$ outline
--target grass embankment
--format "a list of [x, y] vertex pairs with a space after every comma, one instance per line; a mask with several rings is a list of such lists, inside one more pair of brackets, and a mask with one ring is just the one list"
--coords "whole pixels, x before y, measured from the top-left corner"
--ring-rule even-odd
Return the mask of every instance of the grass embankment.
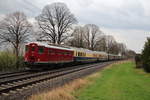
[[76, 80], [62, 87], [61, 87], [49, 92], [40, 94], [41, 95], [35, 95], [30, 98], [30, 100], [149, 100], [150, 98], [150, 75], [139, 69], [135, 69], [135, 65], [134, 63], [130, 61], [125, 61], [127, 62], [123, 62], [116, 64], [114, 64], [97, 73], [83, 79]]

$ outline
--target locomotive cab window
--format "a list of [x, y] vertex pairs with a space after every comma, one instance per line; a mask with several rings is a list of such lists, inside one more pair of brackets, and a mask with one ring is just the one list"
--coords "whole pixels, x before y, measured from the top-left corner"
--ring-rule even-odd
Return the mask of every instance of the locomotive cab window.
[[26, 44], [25, 51], [27, 52], [29, 48]]
[[39, 47], [38, 49], [38, 53], [41, 53], [39, 54], [44, 53], [44, 47]]

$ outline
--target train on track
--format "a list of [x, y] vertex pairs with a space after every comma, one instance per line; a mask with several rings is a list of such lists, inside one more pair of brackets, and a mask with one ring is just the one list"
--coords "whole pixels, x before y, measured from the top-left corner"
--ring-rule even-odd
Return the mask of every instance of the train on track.
[[93, 51], [87, 49], [81, 48], [70, 47], [64, 46], [60, 46], [52, 45], [47, 43], [39, 42], [32, 42], [25, 45], [25, 51], [24, 60], [26, 65], [31, 68], [36, 67], [40, 68], [49, 67], [53, 65], [55, 65], [53, 66], [66, 64], [79, 63], [89, 63], [101, 61], [116, 60], [122, 59], [122, 56], [118, 55], [110, 54], [105, 53], [107, 52]]

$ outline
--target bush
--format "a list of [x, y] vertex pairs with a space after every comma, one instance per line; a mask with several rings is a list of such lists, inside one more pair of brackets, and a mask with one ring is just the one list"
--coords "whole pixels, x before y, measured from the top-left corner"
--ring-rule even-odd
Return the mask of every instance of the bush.
[[20, 56], [18, 60], [19, 62], [19, 69], [17, 68], [16, 67], [16, 62], [17, 60], [15, 55], [11, 53], [5, 52], [0, 52], [0, 71], [7, 71], [18, 70], [22, 68], [24, 67], [23, 59], [24, 58]]
[[142, 67], [141, 55], [140, 54], [136, 54], [135, 58], [136, 68], [142, 68]]
[[141, 55], [142, 59], [143, 67], [146, 72], [150, 72], [150, 38], [147, 38], [147, 41], [145, 43], [144, 48], [142, 52], [142, 57]]

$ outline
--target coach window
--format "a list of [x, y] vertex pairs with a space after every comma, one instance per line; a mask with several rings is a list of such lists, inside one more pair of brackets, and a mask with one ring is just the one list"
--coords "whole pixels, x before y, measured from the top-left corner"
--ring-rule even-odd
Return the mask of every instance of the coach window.
[[43, 47], [39, 47], [38, 49], [38, 53], [43, 53], [44, 52], [44, 48]]
[[81, 56], [81, 52], [79, 52], [79, 56]]

